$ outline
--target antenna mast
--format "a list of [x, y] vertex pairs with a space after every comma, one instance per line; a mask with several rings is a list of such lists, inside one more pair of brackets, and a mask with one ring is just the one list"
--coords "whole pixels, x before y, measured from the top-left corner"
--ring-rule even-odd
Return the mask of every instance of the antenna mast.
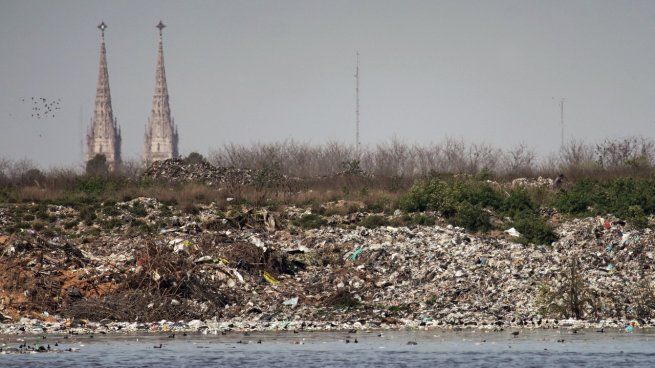
[[81, 103], [79, 113], [79, 122], [80, 142], [80, 151], [82, 162], [86, 161], [85, 160], [84, 144], [85, 138], [84, 130], [83, 125], [84, 127], [83, 118], [83, 106]]
[[562, 98], [560, 104], [560, 113], [561, 133], [561, 148], [563, 148], [565, 143], [564, 140], [564, 108], [565, 100], [566, 99]]
[[360, 153], [360, 104], [359, 89], [360, 81], [359, 76], [360, 78], [359, 69], [359, 53], [357, 50], [356, 57], [356, 70], [355, 74], [356, 84], [356, 135], [355, 139], [356, 147], [356, 153], [358, 157]]

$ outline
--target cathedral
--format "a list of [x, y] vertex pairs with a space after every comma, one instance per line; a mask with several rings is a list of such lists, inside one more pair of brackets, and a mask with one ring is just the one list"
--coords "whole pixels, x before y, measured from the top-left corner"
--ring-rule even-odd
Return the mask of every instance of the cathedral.
[[[85, 156], [86, 163], [98, 154], [104, 155], [110, 170], [115, 170], [121, 165], [121, 133], [112, 109], [106, 54], [105, 37], [106, 24], [102, 22], [98, 27], [101, 32], [100, 65], [94, 112], [87, 136], [87, 148]], [[159, 40], [155, 78], [155, 87], [150, 115], [145, 130], [144, 160], [146, 164], [155, 161], [178, 157], [178, 133], [170, 112], [169, 98], [164, 65], [162, 32], [165, 25], [160, 21], [157, 27], [159, 31]]]

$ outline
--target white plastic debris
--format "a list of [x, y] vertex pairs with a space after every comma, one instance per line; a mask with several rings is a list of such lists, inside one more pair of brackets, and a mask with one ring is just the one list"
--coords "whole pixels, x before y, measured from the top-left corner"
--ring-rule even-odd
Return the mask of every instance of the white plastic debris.
[[519, 237], [521, 236], [520, 232], [519, 232], [513, 227], [511, 228], [504, 231], [504, 232], [513, 237]]
[[294, 297], [284, 301], [283, 304], [288, 306], [295, 307], [298, 303], [299, 298], [298, 297]]

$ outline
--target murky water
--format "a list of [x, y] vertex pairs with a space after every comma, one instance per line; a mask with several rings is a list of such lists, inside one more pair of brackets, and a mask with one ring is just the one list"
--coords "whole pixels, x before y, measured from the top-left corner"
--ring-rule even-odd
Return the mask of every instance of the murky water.
[[[191, 334], [185, 337], [178, 334], [173, 340], [165, 335], [131, 336], [94, 336], [75, 336], [68, 339], [49, 337], [45, 340], [34, 337], [25, 338], [27, 343], [50, 344], [54, 349], [54, 343], [59, 342], [57, 349], [79, 348], [78, 352], [15, 354], [0, 355], [0, 367], [198, 367], [210, 366], [233, 367], [317, 367], [491, 367], [655, 367], [655, 331], [640, 330], [633, 333], [581, 331], [576, 334], [563, 330], [559, 331], [521, 331], [518, 337], [514, 337], [508, 332], [487, 333], [474, 331], [454, 332], [382, 332], [382, 337], [376, 332], [359, 332], [355, 334], [326, 332], [300, 333], [253, 333], [248, 336], [234, 332], [224, 336], [211, 336]], [[21, 342], [17, 336], [3, 336], [0, 341], [8, 347], [17, 347]], [[153, 348], [161, 343], [163, 348]]]

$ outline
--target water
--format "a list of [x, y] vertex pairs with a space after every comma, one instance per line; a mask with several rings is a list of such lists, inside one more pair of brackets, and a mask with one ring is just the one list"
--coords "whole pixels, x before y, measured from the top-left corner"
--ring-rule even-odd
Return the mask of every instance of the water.
[[[253, 333], [249, 336], [234, 332], [224, 336], [190, 335], [186, 337], [179, 336], [170, 340], [166, 335], [126, 336], [96, 336], [92, 339], [87, 336], [77, 336], [65, 340], [60, 337], [48, 337], [45, 341], [34, 337], [26, 338], [27, 343], [53, 344], [59, 340], [59, 349], [80, 348], [79, 352], [0, 355], [0, 367], [203, 367], [207, 366], [230, 367], [347, 367], [550, 367], [655, 367], [655, 331], [639, 331], [629, 334], [618, 331], [599, 333], [592, 331], [581, 332], [556, 331], [522, 331], [515, 339], [508, 331], [489, 333], [475, 331], [453, 332], [432, 331], [428, 332], [384, 332], [380, 338], [376, 333], [359, 332], [354, 334], [327, 332], [299, 333]], [[20, 344], [17, 336], [0, 336], [0, 342], [16, 347]], [[152, 348], [160, 343], [164, 346], [160, 349]], [[407, 341], [415, 341], [417, 345], [408, 345]], [[349, 335], [352, 343], [344, 342]], [[262, 344], [256, 343], [261, 338]], [[356, 336], [358, 343], [353, 342]]]

